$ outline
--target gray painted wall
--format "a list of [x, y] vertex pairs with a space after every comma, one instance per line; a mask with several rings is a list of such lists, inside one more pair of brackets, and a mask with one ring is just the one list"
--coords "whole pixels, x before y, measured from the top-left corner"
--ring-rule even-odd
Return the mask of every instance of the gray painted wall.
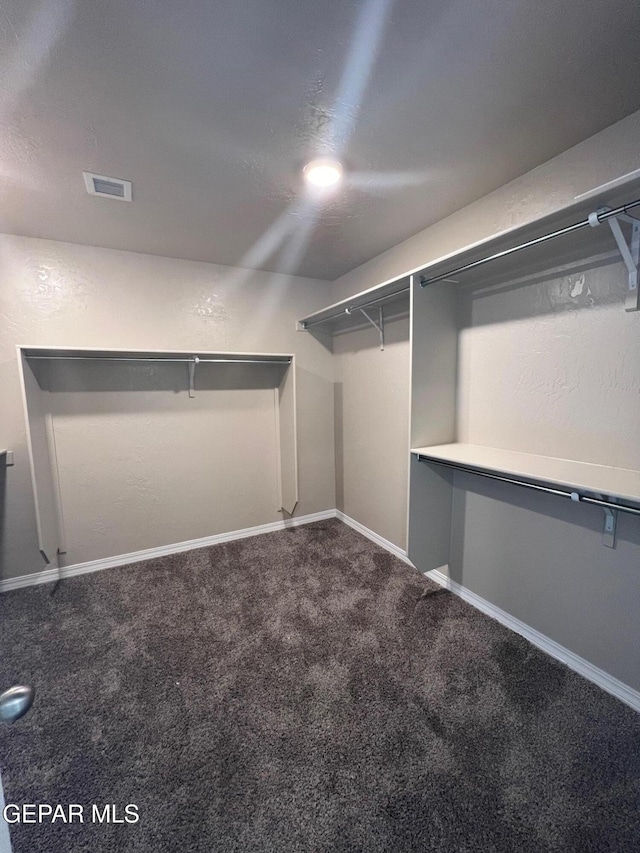
[[[2, 534], [0, 577], [9, 578], [44, 569], [37, 547], [34, 509], [14, 345], [205, 350], [296, 353], [297, 369], [300, 515], [335, 507], [333, 387], [333, 367], [330, 345], [295, 330], [295, 320], [327, 304], [330, 298], [326, 282], [136, 254], [4, 235], [0, 239], [0, 394], [2, 401], [1, 443], [15, 452], [15, 465], [3, 471], [4, 497], [0, 519]], [[116, 388], [92, 393], [73, 390], [54, 396], [64, 505], [71, 535], [66, 563], [122, 552], [189, 539], [281, 519], [276, 509], [273, 389], [229, 389], [199, 393], [195, 400], [184, 400], [184, 393], [148, 388], [133, 392]], [[172, 442], [172, 425], [189, 404], [192, 417]], [[236, 471], [246, 493], [229, 492]], [[162, 500], [151, 513], [140, 506], [160, 496]]]
[[[586, 258], [578, 263], [495, 286], [471, 286], [459, 289], [457, 441], [640, 470], [640, 447], [632, 425], [640, 424], [640, 312], [624, 311], [627, 272], [616, 251], [606, 257]], [[590, 231], [584, 231], [585, 252], [589, 250]]]
[[[546, 290], [505, 292], [471, 304], [471, 292], [461, 291], [461, 363], [458, 388], [458, 428], [460, 438], [489, 444], [515, 437], [525, 443], [517, 448], [570, 456], [638, 467], [638, 451], [633, 439], [638, 412], [640, 313], [625, 315], [621, 301], [622, 268], [618, 264], [586, 274], [595, 297], [557, 302], [554, 310], [540, 310], [540, 300], [555, 292], [548, 280]], [[450, 573], [453, 579], [633, 687], [640, 689], [638, 602], [640, 598], [640, 535], [638, 519], [620, 516], [616, 550], [601, 545], [602, 512], [501, 487], [474, 478], [456, 476]], [[341, 299], [503, 231], [557, 211], [579, 195], [640, 167], [640, 113], [635, 114], [335, 281], [333, 300]], [[400, 530], [407, 510], [398, 499], [401, 488], [392, 494], [379, 490], [377, 516], [385, 516], [388, 529]], [[406, 447], [405, 420], [390, 406], [386, 413], [386, 436], [391, 455]], [[352, 505], [361, 507], [359, 521], [375, 530], [376, 516], [365, 506], [355, 476], [341, 488], [352, 493]], [[345, 459], [353, 452], [350, 429], [342, 427], [342, 454]], [[640, 195], [639, 180], [629, 186], [629, 197]], [[360, 464], [376, 464], [374, 452]], [[368, 412], [360, 410], [358, 420], [366, 421]], [[403, 344], [408, 365], [409, 341]], [[522, 370], [517, 370], [519, 345]], [[516, 385], [515, 403], [509, 391]], [[409, 370], [402, 381], [409, 387]], [[560, 278], [554, 284], [560, 296]]]
[[[385, 350], [380, 352], [378, 332], [372, 327], [337, 335], [334, 339], [336, 436], [336, 488], [337, 508], [403, 549], [406, 545], [406, 526], [409, 412], [408, 357], [409, 318], [407, 298], [407, 314], [385, 324]], [[399, 438], [389, 442], [389, 432]]]
[[[626, 268], [617, 260], [604, 266], [592, 262], [510, 286], [460, 289], [459, 301], [458, 400], [457, 440], [639, 470], [640, 451], [632, 425], [640, 422], [640, 313], [625, 313]], [[638, 602], [640, 598], [640, 519], [620, 513], [615, 551], [602, 546], [603, 511], [456, 473], [454, 484], [450, 577], [638, 690], [640, 686]]]

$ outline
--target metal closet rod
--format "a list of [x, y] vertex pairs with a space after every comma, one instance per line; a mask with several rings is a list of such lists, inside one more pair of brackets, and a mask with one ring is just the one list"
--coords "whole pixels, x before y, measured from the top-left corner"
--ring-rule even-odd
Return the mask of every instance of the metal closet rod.
[[571, 499], [576, 502], [587, 503], [614, 510], [618, 510], [640, 516], [640, 509], [616, 502], [585, 496], [578, 493], [549, 487], [486, 472], [456, 463], [435, 459], [421, 454], [417, 454], [419, 461], [440, 465], [471, 474], [506, 483]]
[[148, 362], [169, 363], [193, 363], [196, 358], [198, 363], [262, 364], [290, 364], [292, 359], [224, 359], [226, 358], [214, 359], [202, 358], [198, 356], [177, 358], [130, 357], [100, 356], [52, 356], [44, 355], [40, 356], [32, 355], [26, 355], [27, 359], [36, 360], [80, 360], [95, 361], [99, 360], [120, 361]]
[[309, 323], [305, 322], [301, 323], [302, 328], [306, 330], [311, 327], [345, 315], [348, 315], [355, 311], [374, 305], [384, 300], [389, 299], [399, 294], [406, 292], [410, 290], [410, 285], [396, 291], [366, 302], [359, 304], [354, 304], [347, 306], [342, 310], [326, 317]]
[[421, 287], [423, 288], [431, 284], [475, 268], [495, 260], [505, 257], [522, 250], [572, 232], [588, 226], [594, 226], [609, 219], [622, 215], [634, 208], [640, 206], [640, 198], [611, 210], [603, 210], [592, 214], [586, 219], [508, 249], [502, 251], [429, 278], [421, 276]]

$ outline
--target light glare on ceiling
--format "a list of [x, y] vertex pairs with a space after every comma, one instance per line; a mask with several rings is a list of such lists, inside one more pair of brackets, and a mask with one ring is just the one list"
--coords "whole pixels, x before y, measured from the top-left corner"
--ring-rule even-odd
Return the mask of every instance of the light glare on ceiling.
[[343, 176], [343, 167], [339, 162], [334, 160], [324, 158], [311, 161], [304, 168], [303, 173], [306, 181], [315, 187], [323, 188], [327, 188], [335, 186], [340, 182]]

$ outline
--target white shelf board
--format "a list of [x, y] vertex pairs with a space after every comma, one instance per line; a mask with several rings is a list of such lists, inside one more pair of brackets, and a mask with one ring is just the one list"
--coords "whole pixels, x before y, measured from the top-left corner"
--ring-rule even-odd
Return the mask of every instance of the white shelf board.
[[41, 346], [19, 345], [18, 349], [26, 358], [80, 358], [84, 359], [121, 358], [135, 360], [149, 358], [169, 360], [179, 358], [189, 359], [195, 356], [201, 359], [220, 358], [241, 362], [250, 360], [261, 361], [281, 361], [286, 364], [293, 358], [293, 354], [230, 352], [194, 350], [149, 350], [87, 347], [81, 348], [74, 348], [54, 346]]
[[411, 453], [436, 461], [448, 462], [488, 472], [501, 474], [524, 480], [532, 480], [572, 490], [581, 491], [640, 503], [640, 471], [533, 454], [464, 443], [449, 444], [416, 448], [411, 448]]
[[326, 330], [334, 331], [341, 328], [362, 324], [367, 322], [356, 308], [364, 307], [373, 302], [372, 311], [379, 307], [398, 306], [400, 302], [406, 300], [407, 309], [409, 304], [409, 295], [410, 279], [404, 276], [368, 289], [348, 298], [332, 304], [299, 320], [298, 325], [298, 330], [306, 330], [308, 325], [310, 331], [316, 328], [320, 329], [324, 326]]

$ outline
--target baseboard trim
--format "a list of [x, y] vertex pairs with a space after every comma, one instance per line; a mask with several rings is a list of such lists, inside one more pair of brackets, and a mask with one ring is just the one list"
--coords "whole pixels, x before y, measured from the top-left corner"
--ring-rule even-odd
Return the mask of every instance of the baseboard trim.
[[[566, 665], [572, 670], [623, 702], [640, 713], [640, 693], [541, 633], [515, 617], [451, 579], [442, 570], [437, 569], [424, 574], [428, 578], [437, 583], [501, 624], [522, 636], [535, 646]], [[336, 509], [336, 517], [372, 541], [415, 568], [405, 551], [340, 511]]]
[[0, 581], [0, 593], [103, 570], [206, 547], [299, 526], [336, 517], [336, 511], [332, 509], [294, 518], [290, 518], [248, 528], [148, 549], [116, 556], [43, 571]]
[[535, 646], [566, 665], [572, 670], [598, 686], [640, 713], [640, 693], [569, 650], [510, 614], [451, 579], [438, 569], [425, 573], [425, 577], [448, 589], [474, 607], [525, 638]]
[[354, 519], [348, 516], [340, 510], [335, 510], [335, 517], [361, 534], [410, 565], [413, 566], [407, 555], [406, 551], [373, 531]]

